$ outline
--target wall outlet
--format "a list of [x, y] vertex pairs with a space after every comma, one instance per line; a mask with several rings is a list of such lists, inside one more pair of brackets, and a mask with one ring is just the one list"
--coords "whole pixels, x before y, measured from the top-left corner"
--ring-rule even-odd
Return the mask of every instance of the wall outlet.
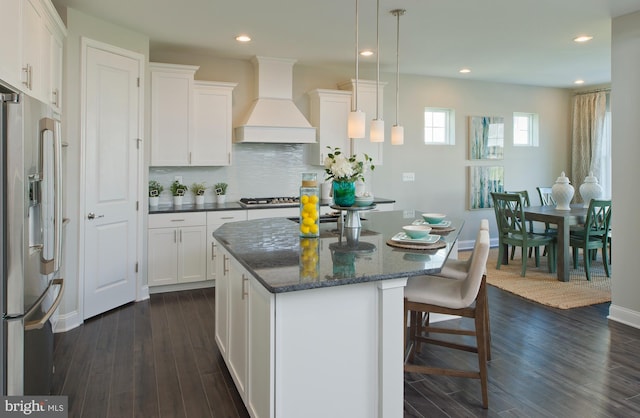
[[181, 185], [183, 182], [183, 177], [181, 176], [174, 176], [174, 181], [178, 181]]
[[404, 182], [415, 181], [415, 173], [411, 172], [404, 172], [406, 173], [402, 173], [402, 181]]
[[415, 217], [415, 211], [413, 210], [404, 210], [403, 213], [403, 217], [404, 219], [413, 218]]

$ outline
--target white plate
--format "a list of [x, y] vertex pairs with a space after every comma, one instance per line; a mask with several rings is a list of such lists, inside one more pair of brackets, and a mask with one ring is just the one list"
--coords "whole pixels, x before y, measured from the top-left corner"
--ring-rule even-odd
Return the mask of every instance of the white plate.
[[411, 238], [404, 232], [399, 232], [391, 238], [392, 241], [408, 243], [425, 244], [432, 244], [436, 242], [440, 239], [440, 235], [431, 234], [423, 238], [415, 239]]
[[439, 223], [435, 224], [431, 224], [423, 220], [417, 220], [411, 223], [414, 225], [426, 225], [430, 226], [435, 229], [440, 228], [447, 228], [451, 226], [451, 221], [449, 220], [445, 220]]

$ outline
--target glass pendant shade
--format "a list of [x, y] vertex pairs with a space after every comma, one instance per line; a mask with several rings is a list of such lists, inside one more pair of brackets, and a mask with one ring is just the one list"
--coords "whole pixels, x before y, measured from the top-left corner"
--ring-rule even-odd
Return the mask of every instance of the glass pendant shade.
[[391, 128], [391, 141], [392, 145], [403, 145], [404, 141], [404, 130], [403, 126], [395, 125]]
[[365, 126], [365, 113], [359, 110], [355, 110], [350, 112], [348, 116], [348, 137], [354, 139], [360, 139], [365, 137]]
[[370, 142], [384, 142], [384, 121], [381, 119], [375, 119], [371, 121], [370, 130]]

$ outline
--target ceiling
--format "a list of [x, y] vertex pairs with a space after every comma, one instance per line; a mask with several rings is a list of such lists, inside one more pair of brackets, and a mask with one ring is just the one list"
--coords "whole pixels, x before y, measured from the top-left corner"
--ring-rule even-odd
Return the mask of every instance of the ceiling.
[[[388, 12], [393, 9], [406, 9], [406, 14], [400, 18], [400, 73], [555, 87], [575, 88], [574, 80], [584, 79], [583, 87], [610, 83], [611, 18], [640, 10], [640, 0], [380, 0], [380, 72], [396, 73], [396, 18]], [[355, 0], [181, 0], [53, 0], [55, 7], [68, 6], [149, 36], [151, 52], [177, 48], [224, 58], [247, 59], [255, 55], [295, 58], [299, 64], [317, 66], [354, 67], [355, 45]], [[376, 49], [376, 0], [359, 0], [360, 49]], [[364, 72], [375, 70], [376, 56], [359, 59]], [[593, 40], [583, 44], [573, 43], [573, 38], [584, 33], [593, 36]], [[249, 34], [253, 39], [249, 44], [240, 44], [233, 38], [240, 33]], [[463, 66], [472, 69], [467, 75], [458, 73]]]

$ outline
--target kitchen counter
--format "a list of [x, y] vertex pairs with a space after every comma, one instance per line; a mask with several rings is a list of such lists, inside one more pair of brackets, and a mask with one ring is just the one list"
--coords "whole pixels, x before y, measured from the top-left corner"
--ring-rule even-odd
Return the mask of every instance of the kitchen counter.
[[320, 238], [300, 238], [297, 223], [283, 217], [226, 223], [214, 232], [217, 259], [221, 261], [216, 279], [215, 308], [215, 341], [246, 408], [252, 417], [293, 418], [304, 417], [396, 418], [402, 416], [404, 408], [404, 308], [404, 288], [409, 277], [439, 271], [464, 223], [453, 219], [455, 230], [444, 236], [446, 247], [438, 250], [405, 250], [387, 245], [386, 241], [421, 215], [422, 211], [363, 212], [362, 228], [357, 244], [342, 237], [335, 222], [322, 224]]
[[[275, 205], [271, 206], [267, 205], [256, 207], [246, 207], [241, 205], [236, 201], [222, 204], [212, 203], [205, 203], [204, 205], [184, 204], [179, 207], [175, 207], [171, 204], [163, 204], [156, 207], [149, 207], [149, 214], [169, 213], [192, 212], [214, 211], [233, 210], [255, 210], [281, 208], [294, 207], [300, 206], [296, 203], [288, 205]], [[380, 197], [376, 197], [374, 200], [374, 204], [395, 203], [395, 200]], [[319, 202], [321, 206], [328, 206], [332, 204], [332, 199], [323, 199]]]
[[320, 224], [320, 237], [317, 241], [318, 271], [315, 278], [302, 274], [305, 267], [300, 259], [302, 240], [299, 236], [298, 223], [284, 218], [259, 219], [250, 221], [227, 223], [214, 232], [214, 238], [271, 293], [278, 293], [396, 278], [438, 272], [453, 246], [463, 224], [461, 220], [452, 220], [452, 226], [456, 229], [440, 238], [446, 242], [446, 247], [437, 251], [403, 250], [386, 245], [386, 241], [402, 230], [402, 226], [420, 218], [421, 211], [407, 211], [371, 212], [365, 211], [360, 214], [363, 219], [359, 245], [354, 248], [349, 246], [334, 222]]

